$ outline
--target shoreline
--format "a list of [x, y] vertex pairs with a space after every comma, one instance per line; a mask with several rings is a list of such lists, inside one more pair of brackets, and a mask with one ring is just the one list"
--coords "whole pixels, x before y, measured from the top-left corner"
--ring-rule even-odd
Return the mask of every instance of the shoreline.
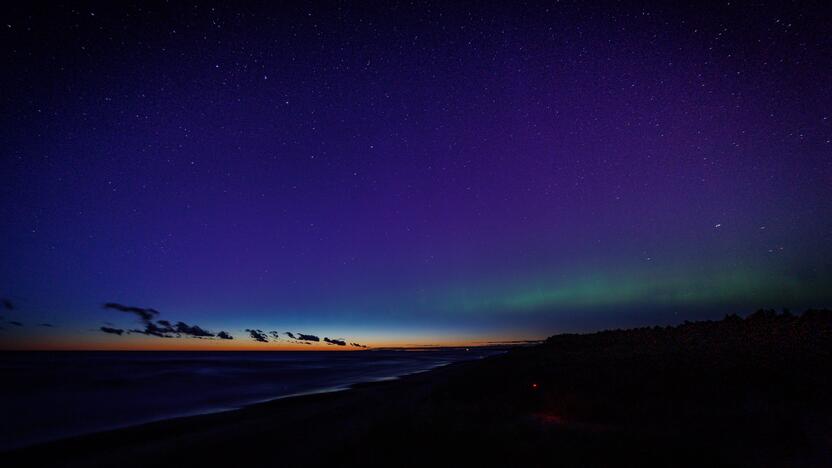
[[552, 336], [542, 345], [518, 348], [482, 359], [459, 362], [390, 380], [354, 384], [347, 390], [271, 400], [231, 411], [168, 420], [5, 452], [6, 466], [237, 466], [431, 466], [440, 461], [442, 466], [832, 466], [832, 404], [827, 397], [832, 391], [832, 311], [809, 311], [800, 316], [762, 311], [744, 319], [733, 315], [719, 321], [688, 322], [674, 327], [655, 327]]
[[[189, 432], [188, 439], [199, 439], [219, 431], [224, 432], [250, 424], [252, 419], [269, 418], [288, 414], [290, 418], [297, 419], [304, 410], [318, 410], [320, 406], [352, 404], [357, 400], [366, 398], [368, 392], [407, 392], [407, 388], [423, 380], [422, 384], [428, 384], [437, 377], [433, 374], [500, 356], [506, 353], [500, 353], [495, 355], [463, 361], [445, 363], [426, 369], [378, 379], [359, 382], [343, 386], [296, 393], [254, 402], [232, 408], [170, 417], [64, 437], [0, 451], [1, 455], [9, 462], [9, 466], [29, 466], [43, 462], [54, 465], [54, 461], [45, 461], [66, 458], [72, 460], [60, 466], [85, 466], [89, 463], [97, 465], [108, 464], [101, 459], [102, 447], [108, 447], [103, 451], [110, 454], [113, 449], [132, 451], [156, 448], [166, 450], [163, 440], [173, 433]], [[123, 444], [124, 439], [136, 442]]]
[[[240, 356], [221, 352], [209, 355], [177, 352], [162, 355], [106, 353], [101, 360], [97, 355], [66, 353], [5, 355], [1, 364], [22, 369], [11, 373], [12, 386], [4, 403], [6, 419], [19, 422], [19, 430], [10, 426], [3, 429], [0, 447], [1, 453], [63, 440], [173, 419], [234, 411], [262, 403], [281, 399], [346, 390], [358, 384], [396, 379], [464, 360], [471, 360], [503, 352], [494, 348], [476, 353], [410, 354], [404, 356], [383, 352], [374, 357], [368, 354], [357, 355], [317, 356], [309, 360], [294, 353], [287, 356], [272, 353]], [[72, 379], [77, 373], [79, 381], [71, 380], [72, 392], [69, 400], [50, 392], [48, 382], [59, 384], [66, 378]], [[107, 395], [118, 396], [102, 406], [99, 399], [88, 396]], [[31, 373], [40, 369], [46, 370], [45, 377]], [[108, 385], [102, 389], [93, 384], [98, 380]], [[308, 371], [304, 363], [311, 364]]]

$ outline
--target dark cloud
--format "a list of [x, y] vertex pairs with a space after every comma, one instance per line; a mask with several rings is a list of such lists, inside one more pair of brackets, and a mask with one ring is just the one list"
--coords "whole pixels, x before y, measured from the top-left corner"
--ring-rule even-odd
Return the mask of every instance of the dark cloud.
[[49, 323], [41, 323], [37, 326], [44, 327], [53, 327], [53, 325]]
[[3, 298], [5, 299], [2, 299], [2, 304], [5, 309], [11, 311], [11, 310], [15, 310], [15, 307], [11, 300], [7, 299]]
[[361, 348], [368, 348], [366, 347], [368, 346], [353, 342], [349, 344], [352, 345], [350, 346]]
[[326, 337], [322, 340], [327, 343], [339, 346], [346, 346], [346, 342], [343, 340], [335, 339], [331, 339], [327, 337]]
[[170, 322], [166, 320], [159, 320], [154, 323], [149, 321], [145, 324], [144, 330], [136, 329], [129, 330], [132, 333], [136, 333], [165, 338], [171, 338], [175, 337], [180, 338], [184, 336], [200, 338], [213, 337], [216, 335], [196, 325], [188, 325], [187, 323], [179, 321], [174, 325]]
[[16, 326], [22, 327], [24, 325], [21, 322], [17, 321], [10, 321], [7, 323], [9, 323]]
[[262, 330], [252, 329], [246, 329], [245, 331], [249, 333], [251, 338], [259, 342], [268, 342], [268, 339], [266, 335]]
[[300, 333], [298, 333], [296, 339], [303, 341], [308, 341], [319, 342], [320, 340], [321, 339], [317, 336], [313, 335], [308, 335]]
[[111, 334], [115, 334], [120, 336], [123, 335], [124, 331], [123, 329], [119, 329], [105, 326], [103, 326], [99, 329], [103, 332]]
[[160, 313], [156, 310], [151, 308], [143, 308], [130, 306], [126, 306], [118, 303], [105, 303], [103, 307], [106, 309], [112, 309], [117, 310], [123, 312], [132, 313], [136, 315], [143, 321], [148, 322]]
[[274, 338], [272, 339], [278, 340], [280, 335], [281, 334], [277, 331], [269, 331], [269, 334]]
[[176, 323], [175, 332], [178, 334], [189, 335], [195, 337], [214, 337], [215, 335], [208, 331], [203, 329], [197, 325], [192, 326], [180, 321]]
[[233, 340], [234, 338], [228, 332], [224, 331], [219, 331], [216, 336], [221, 339], [229, 340]]
[[285, 332], [285, 335], [289, 336], [290, 338], [295, 339], [295, 335], [291, 332]]
[[155, 323], [151, 322], [146, 322], [144, 330], [134, 329], [130, 330], [130, 333], [135, 333], [142, 334], [164, 338], [173, 338], [175, 331], [170, 327], [164, 326], [160, 326]]
[[175, 327], [169, 321], [165, 320], [157, 320], [154, 329], [155, 330], [161, 333], [169, 334], [173, 334], [177, 333]]
[[[144, 329], [132, 329], [127, 332], [132, 333], [142, 334], [164, 338], [179, 338], [183, 337], [202, 338], [211, 338], [217, 335], [197, 325], [190, 325], [181, 321], [176, 322], [175, 324], [168, 320], [161, 319], [154, 322], [153, 319], [159, 315], [159, 311], [151, 308], [143, 308], [123, 305], [116, 303], [108, 303], [104, 304], [104, 309], [111, 309], [134, 314], [144, 323]], [[234, 339], [226, 333], [224, 339]]]

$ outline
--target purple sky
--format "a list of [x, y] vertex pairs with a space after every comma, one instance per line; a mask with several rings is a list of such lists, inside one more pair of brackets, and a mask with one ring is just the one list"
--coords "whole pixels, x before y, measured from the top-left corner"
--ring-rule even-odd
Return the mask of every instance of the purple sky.
[[3, 79], [0, 295], [15, 305], [4, 312], [0, 338], [12, 344], [151, 339], [142, 335], [105, 335], [98, 327], [141, 328], [134, 318], [101, 307], [106, 301], [159, 309], [161, 316], [247, 339], [245, 328], [297, 330], [372, 343], [425, 343], [544, 337], [559, 331], [673, 322], [769, 307], [832, 306], [832, 42], [827, 30], [832, 16], [823, 2], [778, 7], [732, 3], [705, 9], [667, 5], [591, 6], [568, 2], [497, 6], [438, 3], [320, 4], [316, 7], [232, 6], [172, 2], [137, 5], [19, 6], [2, 24]]

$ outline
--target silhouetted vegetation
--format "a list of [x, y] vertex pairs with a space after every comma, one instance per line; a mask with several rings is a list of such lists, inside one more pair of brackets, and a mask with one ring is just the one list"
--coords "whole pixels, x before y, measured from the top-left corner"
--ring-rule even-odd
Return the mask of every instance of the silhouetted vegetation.
[[[674, 466], [711, 464], [741, 466], [828, 465], [832, 462], [829, 439], [832, 434], [832, 406], [827, 398], [832, 392], [832, 310], [809, 310], [801, 315], [762, 309], [744, 318], [730, 314], [722, 320], [689, 322], [679, 325], [551, 336], [540, 346], [516, 349], [506, 355], [459, 367], [447, 382], [437, 385], [422, 406], [405, 416], [398, 416], [367, 437], [394, 457], [406, 453], [409, 444], [423, 448], [421, 462], [427, 464], [432, 453], [454, 454], [446, 462], [541, 466], [646, 465]], [[419, 454], [408, 458], [418, 465]]]
[[[23, 460], [44, 466], [56, 460], [83, 465], [143, 466], [146, 460], [164, 460], [167, 465], [253, 464], [266, 466], [832, 466], [832, 402], [832, 310], [809, 310], [798, 316], [787, 311], [760, 310], [744, 318], [732, 314], [719, 321], [686, 322], [674, 327], [654, 327], [551, 336], [541, 345], [517, 348], [500, 356], [450, 366], [397, 381], [361, 386], [353, 391], [277, 401], [239, 411], [168, 422], [17, 452], [8, 461]], [[273, 451], [283, 454], [273, 462], [261, 455]], [[143, 453], [143, 458], [124, 457], [131, 453]]]

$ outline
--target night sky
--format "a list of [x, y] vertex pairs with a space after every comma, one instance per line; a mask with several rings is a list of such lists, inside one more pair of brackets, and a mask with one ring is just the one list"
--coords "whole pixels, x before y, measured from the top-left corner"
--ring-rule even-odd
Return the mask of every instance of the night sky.
[[[284, 332], [302, 333], [376, 346], [462, 344], [542, 338], [558, 332], [672, 323], [764, 308], [832, 306], [832, 9], [827, 2], [767, 4], [732, 2], [702, 6], [508, 2], [503, 6], [466, 2], [226, 6], [189, 2], [108, 4], [27, 5], [3, 12], [0, 219], [1, 346], [17, 348], [246, 348], [305, 347]], [[226, 330], [233, 341], [169, 329], [163, 338], [146, 333], [155, 320], [180, 321], [213, 334]], [[317, 342], [305, 348], [355, 349]], [[136, 310], [159, 311], [146, 320]]]

